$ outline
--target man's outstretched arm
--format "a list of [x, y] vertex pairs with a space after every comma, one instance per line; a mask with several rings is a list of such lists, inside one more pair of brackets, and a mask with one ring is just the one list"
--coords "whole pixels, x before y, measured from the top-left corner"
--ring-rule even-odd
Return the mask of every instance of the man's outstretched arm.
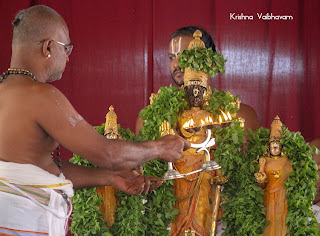
[[35, 118], [36, 122], [46, 133], [63, 146], [70, 151], [79, 155], [100, 167], [104, 167], [110, 170], [116, 171], [121, 170], [130, 170], [143, 163], [155, 159], [160, 159], [173, 162], [181, 158], [182, 151], [190, 147], [190, 143], [182, 138], [177, 136], [169, 135], [155, 141], [134, 142], [119, 140], [109, 140], [101, 135], [77, 113], [65, 96], [59, 90], [52, 86], [47, 84], [41, 84], [38, 91], [34, 94], [38, 94], [32, 102], [40, 108], [35, 110]]
[[[136, 170], [116, 171], [111, 171], [107, 169], [103, 168], [98, 168], [81, 166], [62, 160], [62, 165], [61, 169], [67, 179], [68, 179], [72, 182], [75, 189], [83, 188], [87, 188], [101, 186], [112, 186], [117, 189], [131, 195], [135, 195], [144, 194], [155, 189], [163, 182], [161, 178], [145, 176], [142, 175], [142, 173]], [[151, 182], [155, 182], [152, 185]]]

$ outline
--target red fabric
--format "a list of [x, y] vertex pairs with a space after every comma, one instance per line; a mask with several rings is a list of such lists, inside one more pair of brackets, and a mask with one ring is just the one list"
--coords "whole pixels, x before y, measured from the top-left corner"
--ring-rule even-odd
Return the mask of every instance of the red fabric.
[[[216, 76], [211, 82], [213, 87], [230, 91], [238, 95], [243, 102], [253, 107], [257, 112], [262, 126], [269, 127], [274, 117], [278, 114], [283, 123], [292, 131], [300, 131], [307, 141], [320, 136], [320, 85], [319, 78], [320, 36], [320, 2], [316, 0], [303, 1], [293, 0], [201, 0], [163, 0], [159, 1], [143, 0], [94, 1], [62, 0], [45, 0], [41, 1], [31, 0], [0, 0], [0, 53], [0, 72], [7, 70], [10, 61], [12, 29], [11, 22], [18, 10], [37, 4], [47, 5], [58, 11], [65, 19], [69, 27], [71, 39], [74, 44], [74, 49], [62, 80], [54, 83], [68, 98], [81, 115], [92, 125], [99, 125], [105, 121], [105, 116], [109, 106], [113, 105], [118, 116], [118, 122], [125, 128], [129, 127], [133, 132], [138, 112], [149, 103], [150, 92], [156, 92], [160, 86], [170, 85], [169, 61], [167, 56], [169, 39], [172, 32], [181, 27], [189, 25], [197, 25], [206, 29], [213, 37], [217, 47], [228, 60], [226, 64], [226, 74]], [[258, 20], [257, 13], [280, 15], [293, 15], [293, 21]], [[254, 20], [230, 20], [230, 13], [249, 15], [254, 15]], [[67, 159], [72, 155], [62, 149], [62, 154]]]
[[[217, 47], [228, 60], [226, 64], [226, 74], [216, 76], [211, 83], [213, 87], [230, 91], [238, 95], [243, 102], [253, 107], [257, 112], [262, 126], [269, 127], [274, 117], [279, 115], [283, 123], [292, 131], [300, 131], [307, 141], [320, 136], [320, 113], [319, 108], [320, 92], [320, 83], [318, 78], [320, 50], [319, 41], [320, 37], [320, 5], [319, 1], [277, 0], [272, 1], [240, 0], [217, 1], [209, 0], [179, 0], [175, 1], [167, 0], [156, 1], [146, 0], [95, 1], [59, 0], [46, 0], [38, 1], [12, 0], [10, 1], [0, 1], [0, 24], [1, 28], [0, 47], [1, 54], [0, 63], [0, 71], [6, 70], [10, 62], [12, 30], [11, 22], [18, 10], [37, 4], [47, 5], [58, 11], [65, 19], [69, 27], [71, 39], [74, 44], [74, 49], [62, 80], [54, 83], [68, 98], [81, 115], [92, 125], [99, 125], [104, 122], [104, 118], [109, 106], [113, 105], [118, 116], [118, 122], [125, 128], [129, 127], [133, 132], [138, 112], [149, 103], [150, 92], [156, 92], [160, 87], [169, 85], [171, 81], [167, 52], [170, 34], [178, 28], [189, 25], [197, 25], [206, 29], [213, 37]], [[257, 13], [280, 15], [293, 15], [293, 21], [258, 20]], [[230, 13], [249, 15], [254, 15], [254, 20], [230, 20]], [[62, 150], [62, 155], [68, 158], [71, 154]]]

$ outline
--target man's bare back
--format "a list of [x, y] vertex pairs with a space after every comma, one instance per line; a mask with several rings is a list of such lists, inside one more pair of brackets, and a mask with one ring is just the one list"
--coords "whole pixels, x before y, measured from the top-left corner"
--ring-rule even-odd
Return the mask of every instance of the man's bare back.
[[40, 126], [39, 121], [41, 120], [40, 111], [46, 110], [41, 101], [45, 95], [44, 91], [47, 86], [46, 84], [32, 82], [32, 79], [22, 75], [18, 75], [14, 76], [10, 76], [0, 84], [0, 125], [1, 129], [0, 138], [0, 160], [25, 164], [33, 164], [55, 175], [59, 175], [59, 170], [51, 157], [51, 154], [59, 144]]

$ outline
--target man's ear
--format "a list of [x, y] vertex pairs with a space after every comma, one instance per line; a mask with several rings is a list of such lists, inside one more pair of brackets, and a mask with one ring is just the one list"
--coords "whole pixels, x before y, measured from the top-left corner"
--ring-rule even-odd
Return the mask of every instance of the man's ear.
[[50, 40], [46, 40], [45, 42], [44, 40], [42, 51], [43, 49], [43, 54], [46, 59], [50, 57], [51, 55], [51, 48], [52, 42]]

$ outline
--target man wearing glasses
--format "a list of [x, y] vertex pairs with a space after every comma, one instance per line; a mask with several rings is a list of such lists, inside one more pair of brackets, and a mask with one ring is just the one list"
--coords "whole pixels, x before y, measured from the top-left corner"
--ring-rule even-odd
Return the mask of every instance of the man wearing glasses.
[[[171, 162], [179, 159], [183, 150], [191, 146], [188, 142], [176, 136], [169, 135], [157, 141], [150, 141], [135, 143], [117, 140], [108, 140], [97, 132], [79, 115], [66, 98], [59, 90], [46, 83], [61, 79], [72, 50], [72, 46], [69, 36], [67, 25], [61, 16], [51, 8], [44, 6], [34, 6], [18, 13], [13, 23], [12, 55], [10, 68], [0, 76], [0, 206], [0, 235], [45, 235], [60, 236], [65, 234], [67, 220], [72, 210], [70, 198], [72, 197], [74, 188], [110, 185], [129, 194], [137, 194], [145, 193], [156, 186], [150, 186], [150, 181], [157, 181], [161, 183], [158, 178], [146, 177], [132, 170], [142, 163], [156, 158]], [[51, 153], [58, 147], [59, 143], [71, 151], [89, 160], [101, 168], [88, 168], [67, 163], [56, 165], [51, 157]]]

